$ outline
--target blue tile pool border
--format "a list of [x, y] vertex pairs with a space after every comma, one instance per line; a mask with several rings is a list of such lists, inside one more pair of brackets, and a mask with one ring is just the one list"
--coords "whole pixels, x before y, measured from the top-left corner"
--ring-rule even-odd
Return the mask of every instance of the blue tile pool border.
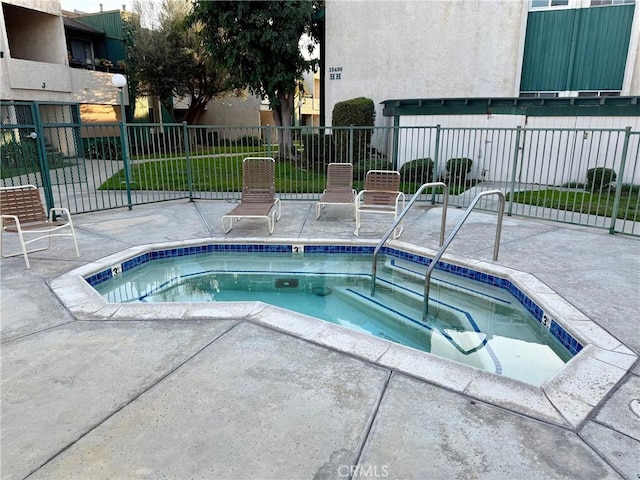
[[[122, 273], [154, 260], [216, 252], [253, 253], [257, 252], [268, 253], [293, 253], [293, 245], [289, 244], [207, 244], [158, 250], [147, 252], [121, 262]], [[539, 323], [543, 323], [545, 318], [543, 309], [532, 299], [509, 280], [495, 275], [477, 271], [471, 268], [439, 261], [435, 269], [506, 290], [516, 298], [532, 315]], [[374, 254], [374, 246], [350, 245], [304, 245], [304, 253]], [[558, 323], [552, 319], [549, 332], [573, 355], [579, 353], [584, 346]], [[428, 266], [433, 260], [421, 255], [389, 247], [383, 247], [380, 253], [418, 264]], [[85, 278], [85, 281], [94, 287], [113, 277], [112, 268], [107, 268]]]

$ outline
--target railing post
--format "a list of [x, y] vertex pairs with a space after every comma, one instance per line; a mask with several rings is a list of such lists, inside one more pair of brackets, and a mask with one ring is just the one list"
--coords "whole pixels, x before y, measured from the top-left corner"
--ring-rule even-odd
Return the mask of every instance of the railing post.
[[[616, 188], [609, 231], [610, 234], [614, 234], [620, 202], [623, 178], [628, 150], [631, 132], [631, 128], [629, 125], [625, 130], [625, 137], [621, 156], [621, 160], [619, 174], [617, 179]], [[626, 214], [625, 219], [626, 221]]]
[[32, 111], [34, 119], [34, 129], [37, 136], [37, 145], [42, 184], [44, 191], [45, 201], [48, 211], [55, 206], [53, 195], [50, 173], [50, 170], [46, 153], [46, 146], [44, 132], [40, 115], [39, 107], [39, 103], [35, 102], [32, 108]]
[[398, 162], [399, 138], [400, 127], [400, 123], [399, 116], [395, 115], [393, 118], [394, 123], [393, 128], [393, 139], [392, 160], [393, 170], [398, 170], [397, 166]]
[[120, 126], [123, 161], [123, 166], [124, 170], [128, 209], [132, 211], [131, 182], [131, 175], [129, 157], [128, 138], [128, 134], [126, 120], [126, 115], [124, 103], [124, 96], [123, 87], [119, 87], [121, 118]]
[[[434, 165], [432, 171], [432, 179], [428, 179], [433, 182], [436, 182], [439, 160], [439, 155], [441, 135], [441, 125], [437, 123], [436, 128], [435, 148], [433, 162], [434, 160]], [[431, 204], [435, 204], [435, 194], [436, 196], [435, 189], [432, 192]]]
[[267, 156], [269, 157], [273, 157], [272, 153], [271, 144], [271, 125], [267, 124], [266, 128], [266, 132], [267, 152]]
[[515, 189], [515, 182], [517, 171], [519, 154], [520, 146], [520, 137], [522, 129], [522, 126], [516, 126], [516, 135], [514, 151], [513, 160], [512, 177], [511, 175], [509, 194], [509, 204], [507, 210], [507, 215], [510, 216], [512, 215], [513, 202]]
[[193, 184], [192, 171], [190, 157], [190, 147], [188, 131], [187, 122], [183, 121], [182, 123], [183, 127], [183, 142], [185, 150], [187, 178], [189, 195], [189, 199], [192, 203], [194, 201], [193, 196]]
[[349, 163], [353, 164], [353, 154], [354, 132], [354, 126], [352, 123], [349, 128], [349, 132], [348, 151], [348, 157]]

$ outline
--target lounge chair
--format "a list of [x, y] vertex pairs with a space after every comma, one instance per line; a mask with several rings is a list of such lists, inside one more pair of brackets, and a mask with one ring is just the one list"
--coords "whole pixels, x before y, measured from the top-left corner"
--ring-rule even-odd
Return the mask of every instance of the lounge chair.
[[326, 187], [322, 195], [320, 200], [316, 205], [316, 218], [320, 219], [321, 211], [326, 204], [348, 205], [352, 205], [354, 209], [354, 219], [355, 217], [355, 200], [356, 192], [353, 188], [353, 165], [349, 163], [329, 163], [327, 169], [327, 174]]
[[[356, 197], [356, 205], [355, 209], [356, 217], [356, 228], [354, 233], [357, 237], [361, 224], [361, 217], [362, 213], [369, 213], [393, 215], [394, 220], [404, 207], [405, 198], [404, 193], [400, 191], [400, 173], [397, 171], [375, 170], [371, 170], [367, 172], [365, 179], [365, 189], [359, 192]], [[395, 230], [393, 238], [398, 238], [402, 232], [403, 227], [401, 223]]]
[[273, 233], [275, 221], [279, 220], [281, 216], [281, 204], [279, 199], [275, 197], [275, 159], [268, 157], [248, 157], [243, 160], [243, 179], [241, 201], [234, 209], [222, 218], [222, 224], [225, 235], [233, 228], [233, 221], [247, 218], [266, 219], [269, 227], [269, 234]]
[[[27, 270], [31, 268], [27, 254], [51, 248], [51, 237], [58, 236], [67, 236], [72, 237], [75, 248], [76, 256], [80, 257], [75, 232], [69, 210], [65, 208], [50, 208], [48, 216], [43, 205], [38, 188], [32, 185], [0, 187], [0, 252], [4, 258], [23, 255]], [[5, 233], [18, 233], [21, 248], [19, 252], [4, 254], [2, 239]], [[47, 246], [28, 250], [27, 245], [45, 239], [47, 240]], [[54, 219], [54, 214], [64, 214], [65, 220]], [[29, 240], [25, 240], [26, 235], [36, 235], [36, 237]], [[61, 230], [68, 230], [62, 234]]]

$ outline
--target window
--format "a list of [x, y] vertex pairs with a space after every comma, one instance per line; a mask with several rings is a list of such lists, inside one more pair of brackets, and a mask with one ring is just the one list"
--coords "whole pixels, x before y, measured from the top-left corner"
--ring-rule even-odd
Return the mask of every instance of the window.
[[578, 92], [578, 97], [597, 97], [616, 96], [620, 96], [620, 91], [582, 91]]
[[[531, 8], [540, 8], [551, 7], [564, 6], [568, 6], [570, 0], [531, 0]], [[598, 0], [591, 0], [596, 1]]]
[[635, 0], [591, 0], [590, 6], [594, 7], [595, 6], [612, 5], [633, 4], [635, 3]]
[[556, 98], [560, 95], [559, 94], [558, 92], [521, 92], [519, 97], [526, 98]]
[[73, 66], [78, 66], [83, 67], [93, 65], [93, 52], [91, 43], [86, 41], [78, 40], [71, 40], [69, 43], [70, 64]]

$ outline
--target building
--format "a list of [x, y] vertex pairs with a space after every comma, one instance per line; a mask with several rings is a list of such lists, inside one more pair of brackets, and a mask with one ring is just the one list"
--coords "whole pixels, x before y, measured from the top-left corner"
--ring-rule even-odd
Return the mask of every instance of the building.
[[[201, 125], [212, 125], [219, 126], [223, 125], [249, 127], [275, 125], [273, 115], [270, 109], [268, 100], [263, 100], [246, 92], [239, 94], [231, 92], [209, 102], [205, 111], [197, 123]], [[314, 127], [320, 126], [320, 109], [321, 105], [320, 72], [307, 72], [296, 89], [296, 99], [292, 122], [293, 126]], [[186, 111], [187, 105], [177, 101], [173, 103], [178, 110], [182, 109]]]
[[[65, 156], [80, 156], [85, 146], [74, 129], [83, 117], [84, 121], [117, 121], [121, 116], [121, 92], [112, 84], [113, 74], [122, 72], [118, 65], [124, 51], [122, 40], [116, 41], [102, 29], [81, 22], [81, 16], [65, 17], [61, 9], [59, 0], [1, 0], [2, 15], [0, 19], [0, 94], [2, 126], [24, 127], [4, 130], [3, 141], [12, 140], [18, 143], [33, 132], [36, 124], [46, 125], [69, 126], [64, 135], [53, 129], [44, 128], [41, 133], [49, 147]], [[124, 103], [128, 104], [128, 95], [125, 88], [122, 96]], [[120, 12], [112, 12], [112, 16], [120, 16]], [[86, 138], [86, 131], [81, 135]]]
[[508, 0], [354, 1], [326, 0], [326, 62], [324, 74], [327, 124], [334, 105], [340, 101], [362, 96], [372, 98], [377, 105], [377, 125], [390, 125], [394, 120], [384, 114], [382, 102], [400, 99], [536, 98], [612, 96], [640, 96], [640, 15], [633, 0]]
[[[327, 124], [335, 103], [357, 97], [370, 97], [376, 105], [376, 126], [402, 127], [402, 131], [376, 130], [370, 145], [393, 161], [396, 168], [415, 158], [437, 158], [436, 176], [446, 175], [446, 159], [464, 157], [474, 161], [470, 175], [478, 179], [504, 182], [512, 178], [516, 162], [526, 158], [528, 165], [519, 167], [516, 181], [534, 184], [562, 184], [582, 181], [588, 168], [605, 167], [617, 170], [624, 182], [640, 183], [640, 173], [630, 167], [623, 169], [625, 150], [631, 166], [637, 164], [639, 135], [625, 136], [625, 128], [640, 132], [640, 14], [633, 0], [508, 0], [354, 1], [326, 0], [324, 92]], [[528, 134], [518, 135], [517, 128], [526, 129]], [[602, 129], [615, 129], [613, 134]]]

